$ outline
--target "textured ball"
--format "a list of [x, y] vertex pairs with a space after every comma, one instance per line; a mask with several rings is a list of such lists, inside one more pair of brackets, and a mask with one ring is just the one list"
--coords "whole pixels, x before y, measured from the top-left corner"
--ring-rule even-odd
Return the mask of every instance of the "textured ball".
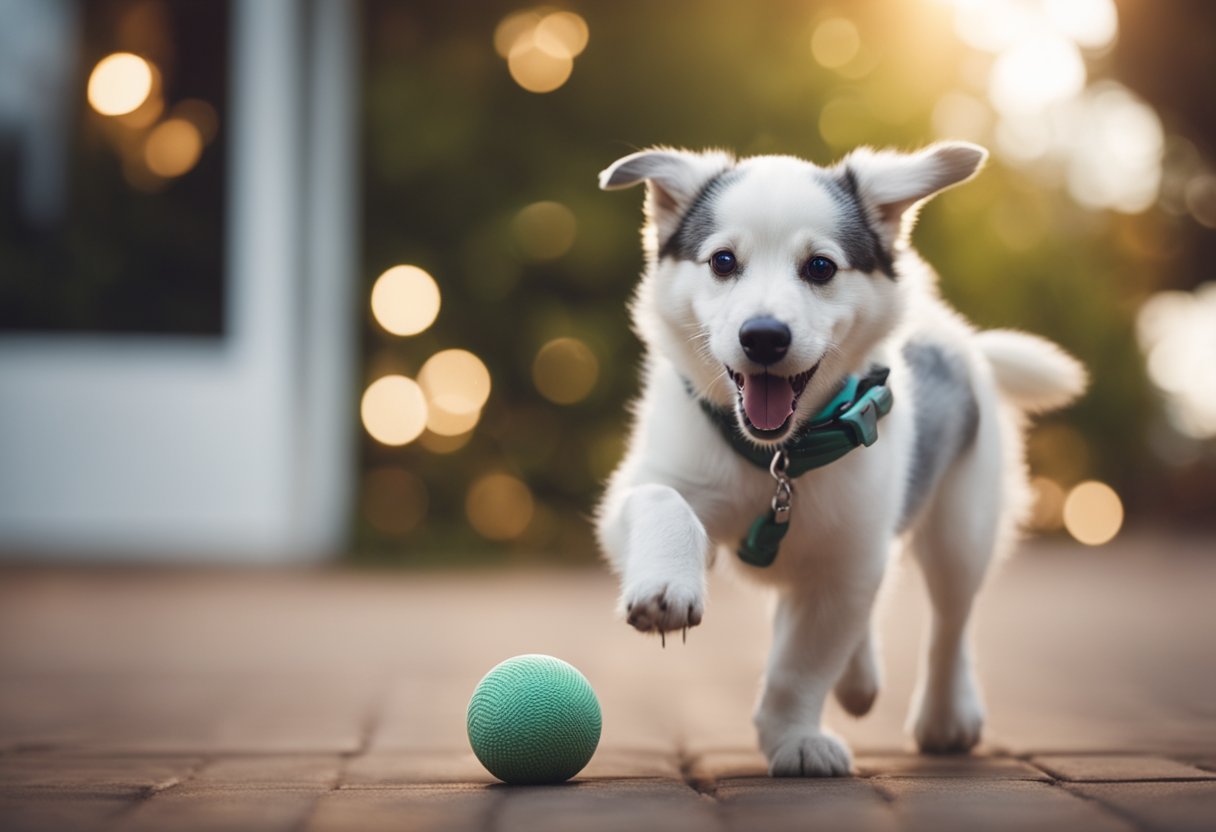
[[493, 775], [510, 784], [538, 784], [563, 782], [581, 771], [592, 757], [600, 739], [602, 722], [599, 702], [587, 679], [572, 665], [548, 655], [530, 654], [507, 659], [493, 668], [478, 684], [467, 708], [467, 730], [470, 743], [476, 756]]

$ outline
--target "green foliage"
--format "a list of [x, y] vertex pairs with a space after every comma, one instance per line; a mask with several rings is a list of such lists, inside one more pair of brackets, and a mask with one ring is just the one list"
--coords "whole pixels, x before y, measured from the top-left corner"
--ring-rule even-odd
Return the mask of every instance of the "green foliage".
[[[391, 368], [411, 375], [434, 350], [459, 346], [480, 355], [491, 371], [495, 390], [469, 444], [451, 454], [435, 454], [418, 444], [390, 450], [363, 436], [365, 465], [402, 464], [423, 478], [431, 494], [427, 521], [403, 538], [384, 537], [361, 520], [357, 544], [364, 556], [408, 560], [438, 550], [456, 557], [487, 548], [465, 521], [464, 500], [469, 483], [486, 470], [507, 470], [530, 484], [538, 511], [527, 534], [498, 550], [497, 557], [579, 560], [594, 556], [586, 516], [621, 444], [628, 398], [636, 391], [639, 345], [629, 330], [625, 305], [642, 263], [637, 234], [641, 193], [601, 194], [595, 174], [615, 158], [647, 145], [724, 146], [742, 154], [786, 152], [826, 164], [861, 142], [912, 148], [933, 140], [930, 115], [942, 94], [968, 86], [977, 58], [954, 40], [942, 3], [647, 3], [634, 1], [574, 6], [590, 25], [590, 43], [565, 86], [547, 95], [528, 93], [514, 83], [492, 43], [495, 25], [514, 5], [372, 3], [367, 8], [365, 86], [365, 291], [384, 267], [413, 262], [437, 276], [444, 306], [433, 329], [411, 339], [389, 337], [368, 318], [364, 340], [370, 379]], [[1085, 448], [1073, 469], [1055, 469], [1051, 453], [1032, 459], [1041, 472], [1055, 477], [1100, 476], [1119, 488], [1142, 476], [1153, 465], [1142, 450], [1151, 404], [1132, 332], [1133, 310], [1153, 285], [1149, 255], [1120, 243], [1111, 216], [1081, 209], [1062, 190], [995, 162], [974, 182], [945, 195], [925, 210], [914, 241], [940, 273], [944, 295], [978, 325], [1020, 327], [1055, 339], [1087, 363], [1095, 380], [1089, 398], [1051, 424]], [[547, 338], [578, 336], [597, 354], [601, 374], [592, 395], [575, 405], [553, 405], [538, 394], [529, 375], [533, 357]], [[541, 199], [569, 205], [579, 223], [570, 253], [552, 262], [528, 262], [513, 237], [509, 222], [519, 209]], [[861, 53], [845, 74], [820, 67], [809, 48], [815, 23], [829, 13], [848, 14], [861, 32]]]

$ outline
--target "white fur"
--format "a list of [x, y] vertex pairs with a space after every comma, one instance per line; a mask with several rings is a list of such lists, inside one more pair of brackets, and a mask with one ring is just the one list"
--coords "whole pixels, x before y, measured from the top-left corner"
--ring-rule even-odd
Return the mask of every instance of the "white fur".
[[1009, 330], [991, 330], [976, 334], [976, 343], [991, 365], [999, 388], [1012, 401], [1027, 412], [1040, 413], [1062, 407], [1077, 397], [1087, 386], [1087, 375], [1083, 366], [1052, 343], [1036, 336]]
[[[600, 178], [606, 188], [648, 181], [647, 267], [633, 304], [635, 326], [647, 349], [645, 376], [628, 452], [609, 484], [598, 513], [598, 538], [621, 582], [621, 610], [638, 630], [668, 632], [699, 623], [705, 607], [705, 575], [715, 552], [776, 592], [775, 638], [754, 722], [773, 775], [843, 775], [851, 769], [849, 750], [821, 727], [821, 708], [832, 689], [847, 711], [866, 713], [878, 691], [878, 674], [869, 624], [873, 602], [894, 544], [907, 544], [922, 568], [934, 611], [929, 649], [909, 725], [923, 750], [967, 750], [979, 740], [984, 713], [971, 667], [966, 631], [972, 600], [995, 553], [1011, 545], [1027, 502], [1022, 445], [1023, 412], [1061, 405], [1080, 392], [1084, 377], [1077, 364], [1047, 342], [1021, 335], [978, 334], [938, 297], [932, 272], [906, 244], [911, 217], [920, 200], [971, 176], [984, 159], [983, 149], [955, 142], [910, 155], [859, 150], [847, 158], [871, 219], [897, 260], [898, 279], [853, 270], [836, 236], [839, 207], [816, 181], [816, 167], [790, 157], [758, 157], [737, 162], [738, 178], [717, 201], [715, 231], [705, 242], [695, 262], [658, 260], [656, 252], [706, 180], [732, 165], [730, 157], [665, 150], [635, 154], [611, 166]], [[725, 408], [734, 405], [735, 391], [722, 366], [749, 368], [737, 336], [742, 322], [759, 315], [774, 315], [789, 325], [793, 338], [788, 354], [770, 369], [789, 376], [820, 363], [796, 409], [792, 425], [802, 424], [832, 396], [845, 375], [879, 364], [888, 366], [895, 407], [880, 424], [878, 443], [795, 479], [791, 529], [773, 566], [761, 570], [738, 562], [733, 552], [752, 520], [767, 507], [774, 489], [771, 477], [730, 450], [684, 385]], [[974, 442], [957, 458], [902, 537], [900, 527], [915, 439], [915, 409], [901, 346], [912, 337], [934, 340], [964, 358], [980, 416]], [[841, 268], [825, 286], [812, 286], [797, 275], [797, 265], [813, 255], [829, 256]], [[715, 279], [705, 261], [719, 248], [731, 248], [745, 268], [738, 279]]]

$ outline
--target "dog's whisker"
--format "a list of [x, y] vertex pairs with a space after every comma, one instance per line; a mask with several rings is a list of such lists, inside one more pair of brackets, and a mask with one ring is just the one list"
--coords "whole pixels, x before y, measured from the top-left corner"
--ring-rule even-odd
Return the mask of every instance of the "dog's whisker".
[[840, 357], [844, 355], [842, 348], [838, 345], [832, 342], [828, 342], [825, 346], [825, 354], [829, 354], [835, 357]]

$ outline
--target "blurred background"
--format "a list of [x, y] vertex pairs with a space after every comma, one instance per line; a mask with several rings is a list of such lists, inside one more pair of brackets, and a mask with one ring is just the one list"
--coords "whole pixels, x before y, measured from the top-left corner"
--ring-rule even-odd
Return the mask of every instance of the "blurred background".
[[994, 152], [982, 177], [928, 205], [913, 239], [941, 275], [944, 295], [980, 327], [1020, 327], [1053, 338], [1088, 364], [1094, 384], [1082, 403], [1039, 424], [1030, 437], [1036, 531], [1099, 546], [1132, 528], [1211, 529], [1216, 520], [1216, 101], [1216, 5], [1200, 0], [912, 0], [908, 2], [706, 1], [528, 4], [307, 0], [0, 0], [0, 554], [17, 559], [304, 562], [336, 557], [377, 564], [590, 563], [596, 556], [586, 515], [620, 455], [641, 352], [624, 308], [640, 267], [640, 192], [601, 194], [594, 175], [614, 159], [654, 143], [797, 155], [826, 165], [860, 143], [913, 148], [942, 137], [979, 141]]

